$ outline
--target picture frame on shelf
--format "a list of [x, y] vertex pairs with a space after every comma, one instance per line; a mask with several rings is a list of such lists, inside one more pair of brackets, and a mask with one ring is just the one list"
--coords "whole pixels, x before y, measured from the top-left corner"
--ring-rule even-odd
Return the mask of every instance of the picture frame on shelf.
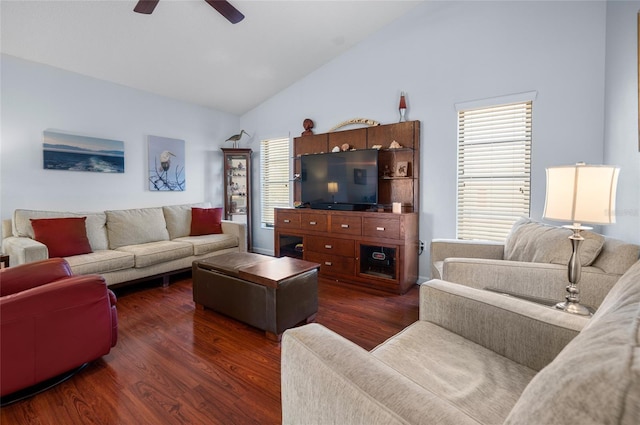
[[395, 177], [408, 177], [409, 175], [409, 162], [407, 161], [398, 161], [396, 164], [395, 173]]

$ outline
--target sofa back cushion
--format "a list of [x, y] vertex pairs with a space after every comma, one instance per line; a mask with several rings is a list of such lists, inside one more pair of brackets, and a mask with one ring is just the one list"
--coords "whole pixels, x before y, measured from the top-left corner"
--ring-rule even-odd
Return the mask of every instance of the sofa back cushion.
[[106, 211], [107, 221], [107, 231], [110, 249], [115, 249], [124, 246], [141, 244], [151, 242], [169, 240], [169, 236], [162, 208], [148, 208], [124, 210], [118, 210]]
[[82, 213], [32, 210], [20, 209], [15, 209], [13, 216], [13, 235], [17, 237], [27, 237], [33, 239], [36, 237], [31, 223], [31, 219], [55, 218], [78, 217], [87, 217], [85, 222], [87, 237], [93, 251], [108, 249], [108, 244], [106, 225], [106, 214], [103, 212], [88, 212]]
[[162, 207], [166, 223], [167, 229], [171, 240], [182, 237], [189, 236], [191, 227], [191, 217], [192, 213], [191, 211], [193, 207], [202, 208], [209, 208], [211, 203], [196, 203], [194, 204], [190, 204], [166, 206]]
[[640, 421], [640, 260], [623, 275], [609, 293], [595, 314], [577, 337], [570, 342], [558, 356], [531, 381], [510, 413], [505, 423], [510, 424], [530, 423], [532, 417], [536, 423], [559, 423], [557, 418], [570, 418], [572, 423], [637, 425]]
[[640, 255], [640, 246], [638, 245], [625, 242], [612, 238], [606, 237], [602, 250], [592, 265], [601, 269], [607, 273], [622, 275], [637, 261]]
[[[565, 228], [547, 225], [533, 221], [527, 218], [522, 218], [514, 224], [505, 242], [504, 260], [531, 262], [548, 263], [567, 265], [572, 253], [572, 244], [568, 238], [574, 232]], [[602, 249], [604, 242], [604, 236], [584, 230], [581, 234], [585, 239], [580, 246], [580, 260], [582, 266], [587, 266], [593, 263]]]

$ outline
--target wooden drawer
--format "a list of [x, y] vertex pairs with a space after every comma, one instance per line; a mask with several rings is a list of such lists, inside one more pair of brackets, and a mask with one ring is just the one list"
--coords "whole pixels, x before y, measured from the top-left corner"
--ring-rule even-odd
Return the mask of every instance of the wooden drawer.
[[329, 254], [350, 257], [354, 257], [355, 251], [355, 240], [345, 240], [323, 237], [307, 237], [307, 243], [306, 250], [318, 253]]
[[355, 275], [355, 259], [351, 257], [346, 257], [334, 255], [323, 254], [312, 252], [305, 252], [305, 260], [320, 264], [320, 274], [338, 274]]
[[327, 214], [301, 214], [300, 223], [300, 228], [302, 229], [316, 231], [326, 232], [328, 227], [327, 224]]
[[365, 217], [363, 220], [363, 235], [367, 236], [384, 238], [399, 239], [400, 237], [400, 223], [398, 219], [392, 218], [375, 218]]
[[348, 215], [340, 215], [334, 214], [331, 218], [330, 232], [336, 234], [361, 235], [362, 221], [361, 217], [357, 216]]
[[276, 210], [276, 225], [280, 230], [287, 229], [300, 229], [300, 213], [296, 211]]

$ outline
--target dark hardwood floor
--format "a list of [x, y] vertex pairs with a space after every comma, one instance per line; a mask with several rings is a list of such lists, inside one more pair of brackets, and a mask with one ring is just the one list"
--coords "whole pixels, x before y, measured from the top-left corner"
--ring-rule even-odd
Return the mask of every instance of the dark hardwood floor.
[[[118, 290], [119, 341], [110, 354], [94, 362], [69, 380], [41, 394], [1, 408], [1, 425], [22, 424], [275, 424], [281, 423], [280, 388], [280, 344], [266, 339], [264, 332], [208, 310], [196, 310], [192, 298], [191, 278], [182, 276], [165, 288], [156, 282]], [[322, 324], [369, 350], [418, 319], [418, 286], [402, 296], [377, 292], [321, 279], [319, 293], [319, 310], [316, 321]]]

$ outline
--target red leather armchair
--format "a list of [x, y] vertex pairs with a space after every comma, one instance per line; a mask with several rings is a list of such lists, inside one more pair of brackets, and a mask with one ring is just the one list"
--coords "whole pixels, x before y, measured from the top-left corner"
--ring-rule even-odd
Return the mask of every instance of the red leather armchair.
[[62, 374], [109, 353], [117, 341], [117, 324], [116, 297], [108, 288], [103, 278], [98, 275], [72, 275], [69, 265], [64, 259], [54, 258], [47, 260], [0, 269], [0, 396], [5, 396]]

